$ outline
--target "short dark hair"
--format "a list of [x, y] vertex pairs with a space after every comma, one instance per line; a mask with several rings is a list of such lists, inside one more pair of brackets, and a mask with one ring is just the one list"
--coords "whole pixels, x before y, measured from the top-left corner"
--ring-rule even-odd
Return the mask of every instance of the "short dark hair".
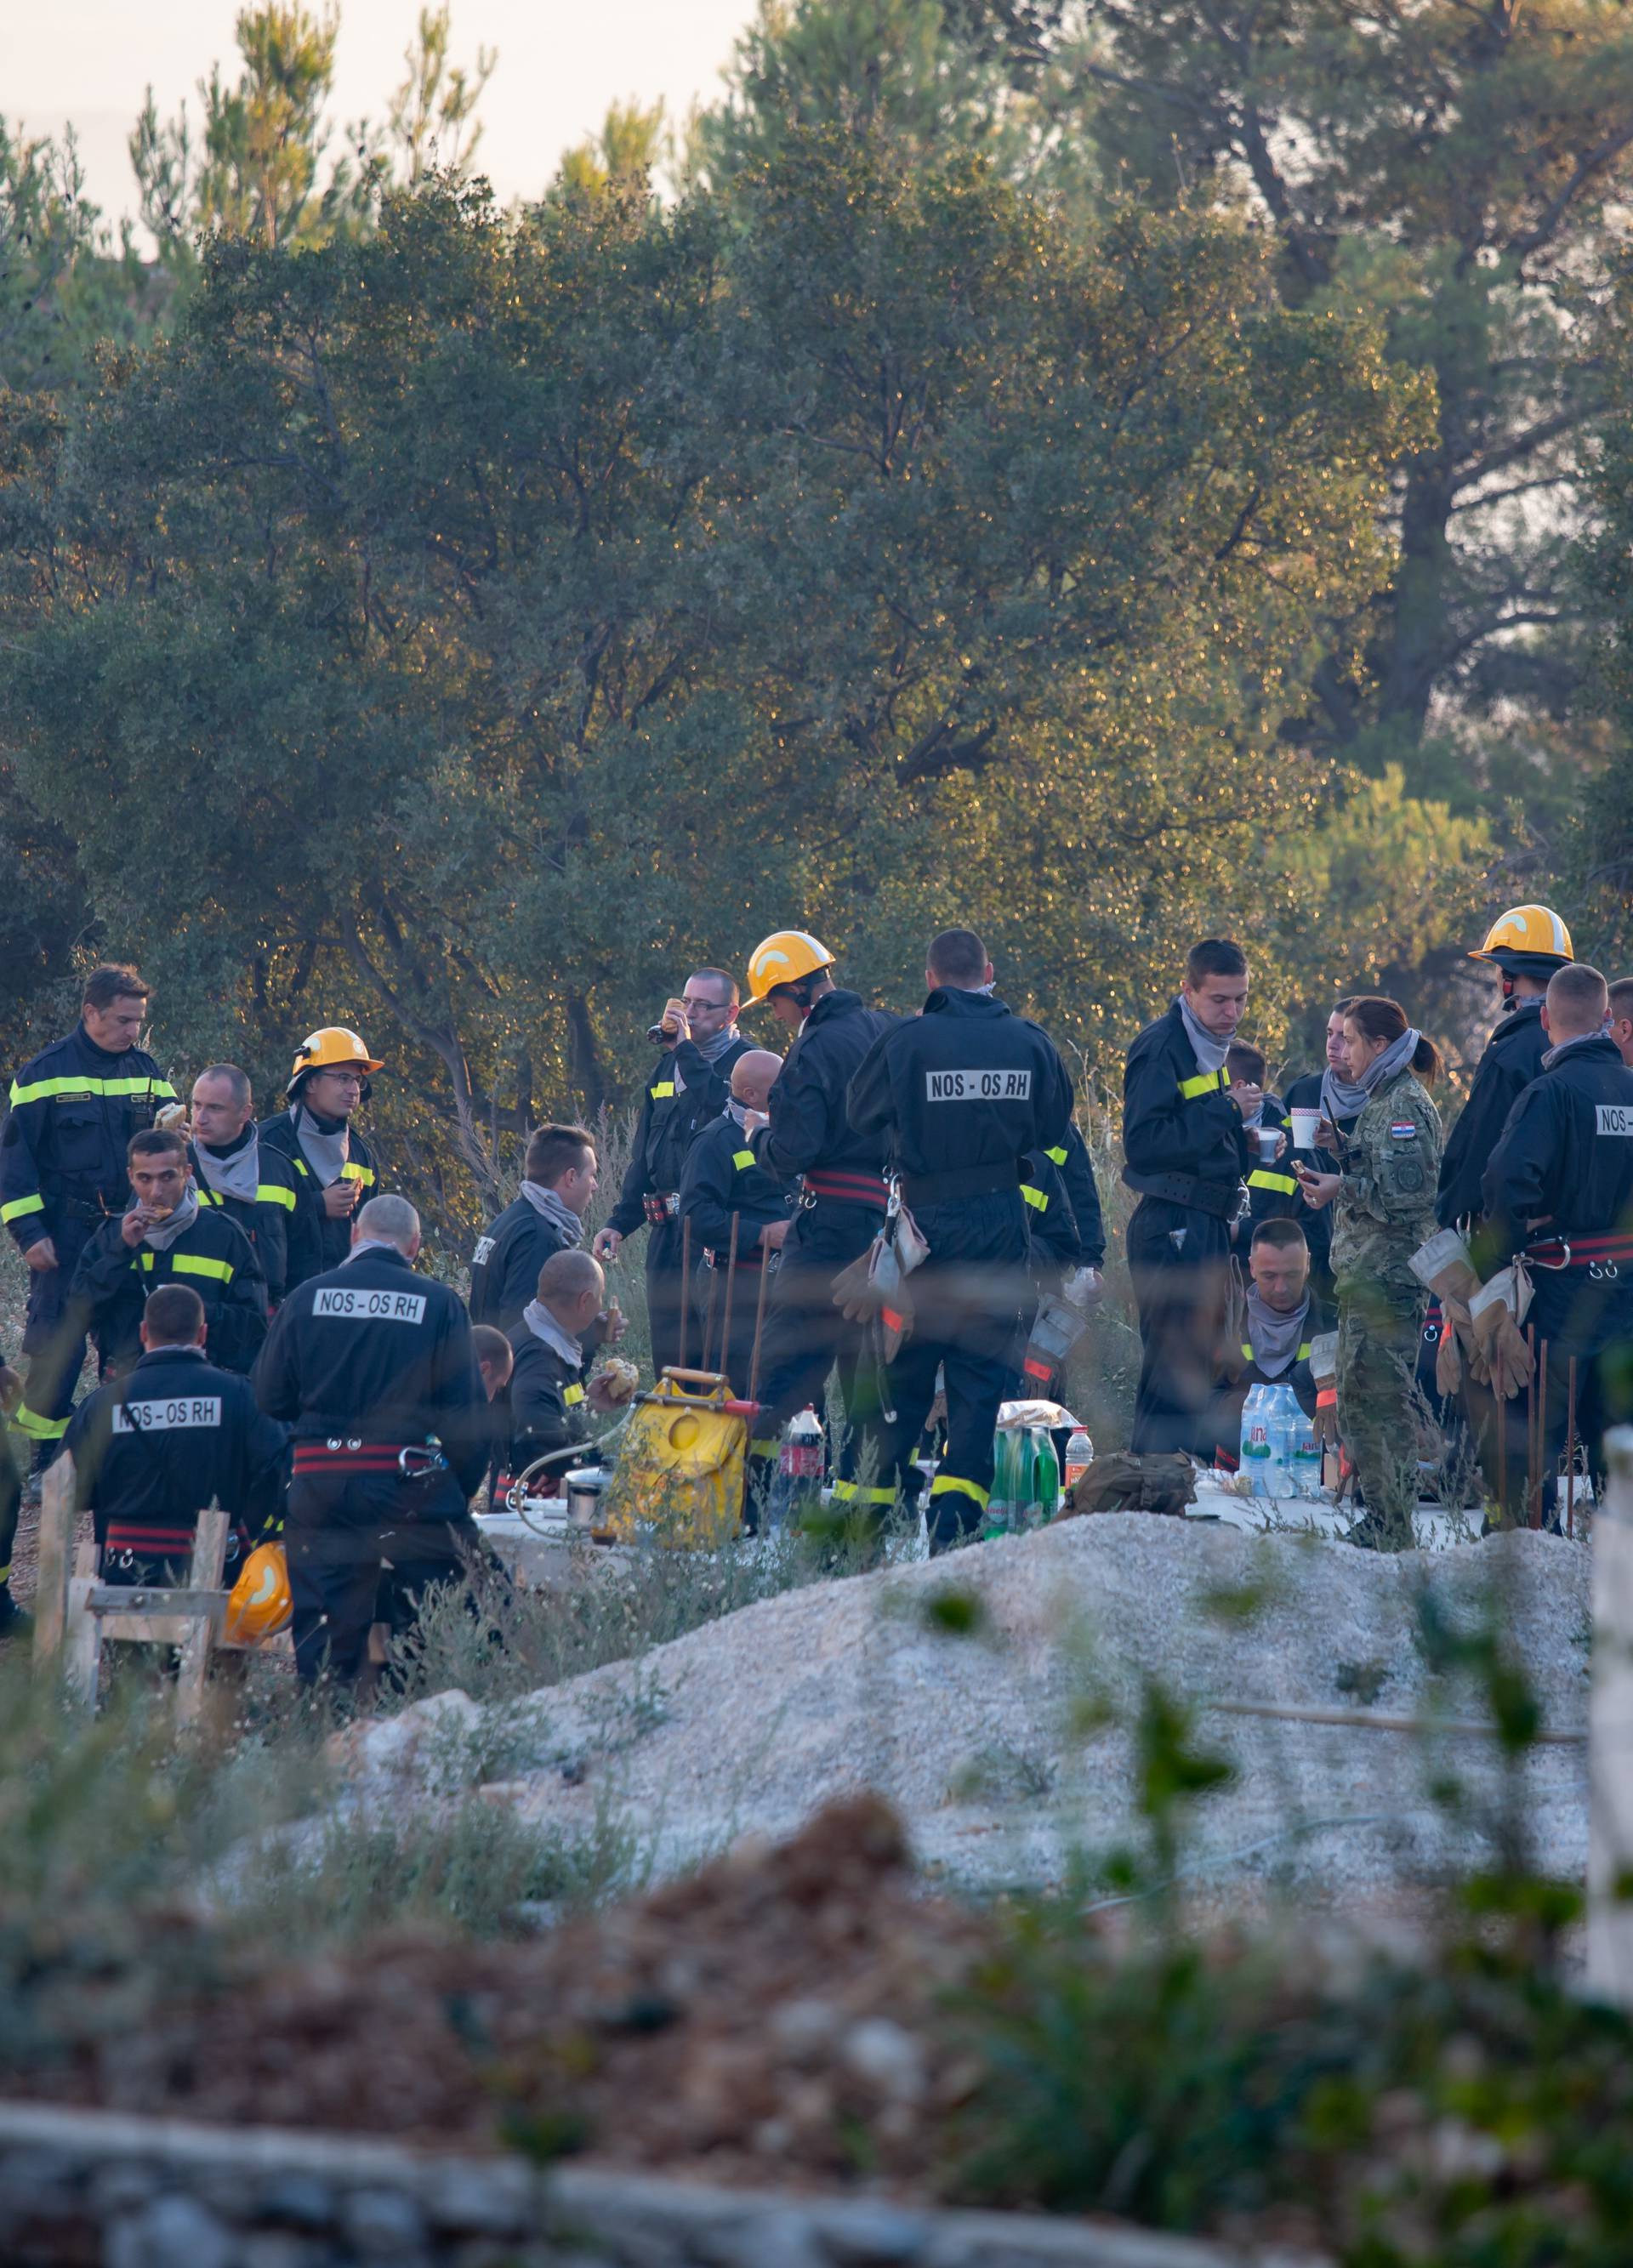
[[1251, 1042], [1237, 1042], [1229, 1046], [1226, 1053], [1225, 1066], [1229, 1079], [1233, 1082], [1238, 1079], [1259, 1085], [1263, 1085], [1267, 1069], [1267, 1058], [1262, 1049]]
[[568, 1171], [582, 1168], [585, 1152], [594, 1154], [594, 1138], [587, 1128], [576, 1123], [550, 1123], [536, 1129], [529, 1138], [525, 1160], [525, 1178], [543, 1187], [550, 1187]]
[[173, 1153], [186, 1160], [186, 1141], [180, 1132], [173, 1129], [152, 1127], [140, 1130], [129, 1138], [127, 1151], [128, 1163], [141, 1156]]
[[151, 988], [144, 982], [133, 965], [106, 963], [98, 966], [85, 977], [81, 994], [82, 1005], [103, 1012], [117, 998], [130, 996], [145, 1000], [151, 997]]
[[1237, 976], [1248, 974], [1247, 958], [1242, 947], [1233, 940], [1226, 939], [1207, 939], [1194, 944], [1186, 956], [1186, 982], [1194, 990], [1209, 975]]
[[1548, 982], [1547, 998], [1548, 1006], [1563, 1008], [1568, 1020], [1585, 1019], [1601, 1022], [1608, 1010], [1608, 988], [1601, 972], [1588, 964], [1574, 961], [1557, 968]]
[[501, 1356], [514, 1366], [514, 1349], [506, 1333], [491, 1324], [477, 1323], [473, 1325], [471, 1334], [474, 1351], [479, 1365], [484, 1361], [497, 1362]]
[[1308, 1250], [1307, 1240], [1302, 1228], [1296, 1220], [1284, 1217], [1277, 1217], [1261, 1220], [1253, 1229], [1250, 1248], [1255, 1249], [1261, 1245], [1288, 1248], [1299, 1248]]
[[230, 1083], [234, 1102], [240, 1106], [248, 1106], [253, 1100], [252, 1085], [248, 1076], [240, 1066], [224, 1063], [215, 1063], [208, 1065], [196, 1075], [194, 1085], [205, 1079], [224, 1079]]
[[710, 966], [700, 966], [690, 971], [690, 976], [699, 976], [713, 980], [721, 987], [729, 1001], [735, 1004], [741, 998], [737, 980], [726, 969]]
[[156, 1287], [145, 1301], [142, 1318], [151, 1338], [166, 1345], [188, 1345], [196, 1343], [204, 1321], [204, 1307], [199, 1294], [189, 1285], [169, 1281]]
[[1608, 1009], [1613, 1019], [1627, 1018], [1633, 1019], [1633, 975], [1613, 981], [1608, 987]]
[[973, 931], [964, 928], [950, 928], [939, 933], [931, 942], [927, 953], [927, 965], [934, 974], [957, 986], [981, 983], [990, 959], [983, 939]]

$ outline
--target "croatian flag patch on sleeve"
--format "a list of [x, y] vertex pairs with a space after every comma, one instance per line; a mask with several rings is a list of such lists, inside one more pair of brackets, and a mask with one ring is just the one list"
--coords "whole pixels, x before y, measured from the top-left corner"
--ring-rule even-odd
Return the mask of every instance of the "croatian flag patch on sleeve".
[[1390, 1130], [1392, 1138], [1396, 1140], [1408, 1140], [1416, 1138], [1419, 1130], [1414, 1122], [1393, 1122]]

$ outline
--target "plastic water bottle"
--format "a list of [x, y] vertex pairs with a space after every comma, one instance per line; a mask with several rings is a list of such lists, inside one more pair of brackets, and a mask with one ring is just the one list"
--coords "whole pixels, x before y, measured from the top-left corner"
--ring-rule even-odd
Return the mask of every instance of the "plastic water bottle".
[[1065, 1447], [1064, 1455], [1063, 1486], [1069, 1490], [1086, 1472], [1094, 1457], [1093, 1443], [1088, 1432], [1081, 1426], [1076, 1426], [1070, 1434]]
[[772, 1491], [770, 1515], [772, 1528], [784, 1525], [796, 1496], [805, 1491], [813, 1491], [820, 1485], [824, 1468], [824, 1441], [823, 1426], [813, 1408], [809, 1405], [792, 1418], [780, 1448], [777, 1472]]
[[1270, 1425], [1269, 1388], [1260, 1383], [1250, 1388], [1242, 1411], [1239, 1446], [1239, 1470], [1250, 1479], [1252, 1496], [1269, 1497], [1273, 1492], [1267, 1483], [1274, 1454]]
[[1271, 1452], [1267, 1478], [1272, 1498], [1284, 1497], [1295, 1491], [1294, 1458], [1305, 1421], [1291, 1385], [1281, 1383], [1267, 1387], [1268, 1408], [1267, 1426]]
[[1307, 1416], [1300, 1410], [1298, 1424], [1294, 1432], [1290, 1471], [1295, 1493], [1303, 1498], [1313, 1498], [1319, 1496], [1322, 1479], [1322, 1446], [1312, 1418]]

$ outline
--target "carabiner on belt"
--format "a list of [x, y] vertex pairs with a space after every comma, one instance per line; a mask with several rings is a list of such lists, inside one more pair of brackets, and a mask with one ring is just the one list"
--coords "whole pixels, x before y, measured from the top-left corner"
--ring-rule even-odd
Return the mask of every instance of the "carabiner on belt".
[[399, 1450], [397, 1462], [400, 1474], [408, 1480], [422, 1479], [447, 1469], [447, 1457], [440, 1447], [408, 1445]]
[[1523, 1254], [1527, 1266], [1533, 1269], [1541, 1269], [1546, 1272], [1560, 1272], [1569, 1269], [1571, 1264], [1571, 1248], [1568, 1242], [1559, 1239], [1560, 1248], [1563, 1256], [1558, 1261], [1543, 1263], [1531, 1253]]

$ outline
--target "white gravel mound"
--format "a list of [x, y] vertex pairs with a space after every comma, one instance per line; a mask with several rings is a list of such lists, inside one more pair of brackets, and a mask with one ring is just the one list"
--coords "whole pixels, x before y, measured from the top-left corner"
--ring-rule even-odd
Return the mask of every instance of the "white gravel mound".
[[[744, 1609], [631, 1663], [612, 1665], [533, 1699], [548, 1734], [549, 1765], [487, 1791], [545, 1827], [571, 1832], [617, 1814], [639, 1837], [654, 1874], [668, 1875], [749, 1834], [782, 1837], [826, 1800], [867, 1785], [885, 1793], [906, 1820], [924, 1863], [969, 1887], [1059, 1882], [1073, 1859], [1139, 1843], [1131, 1728], [1149, 1678], [1194, 1708], [1197, 1743], [1233, 1761], [1234, 1783], [1199, 1802], [1183, 1865], [1225, 1900], [1282, 1879], [1334, 1901], [1410, 1885], [1442, 1867], [1489, 1859], [1488, 1826], [1504, 1800], [1525, 1818], [1538, 1861], [1561, 1876], [1580, 1876], [1586, 1855], [1586, 1755], [1579, 1744], [1535, 1748], [1504, 1790], [1496, 1742], [1476, 1732], [1411, 1734], [1230, 1716], [1209, 1705], [1219, 1698], [1465, 1720], [1485, 1713], [1471, 1683], [1432, 1675], [1418, 1638], [1420, 1594], [1430, 1587], [1459, 1628], [1495, 1616], [1529, 1675], [1548, 1728], [1582, 1730], [1586, 1707], [1591, 1557], [1583, 1545], [1523, 1532], [1440, 1553], [1396, 1555], [1127, 1513], [1081, 1519], [911, 1567], [815, 1586]], [[403, 1720], [364, 1733], [357, 1754], [366, 1765], [404, 1752]], [[932, 1602], [946, 1591], [977, 1602], [972, 1634], [949, 1635]], [[1430, 1784], [1452, 1772], [1465, 1792], [1455, 1815], [1431, 1800]]]

